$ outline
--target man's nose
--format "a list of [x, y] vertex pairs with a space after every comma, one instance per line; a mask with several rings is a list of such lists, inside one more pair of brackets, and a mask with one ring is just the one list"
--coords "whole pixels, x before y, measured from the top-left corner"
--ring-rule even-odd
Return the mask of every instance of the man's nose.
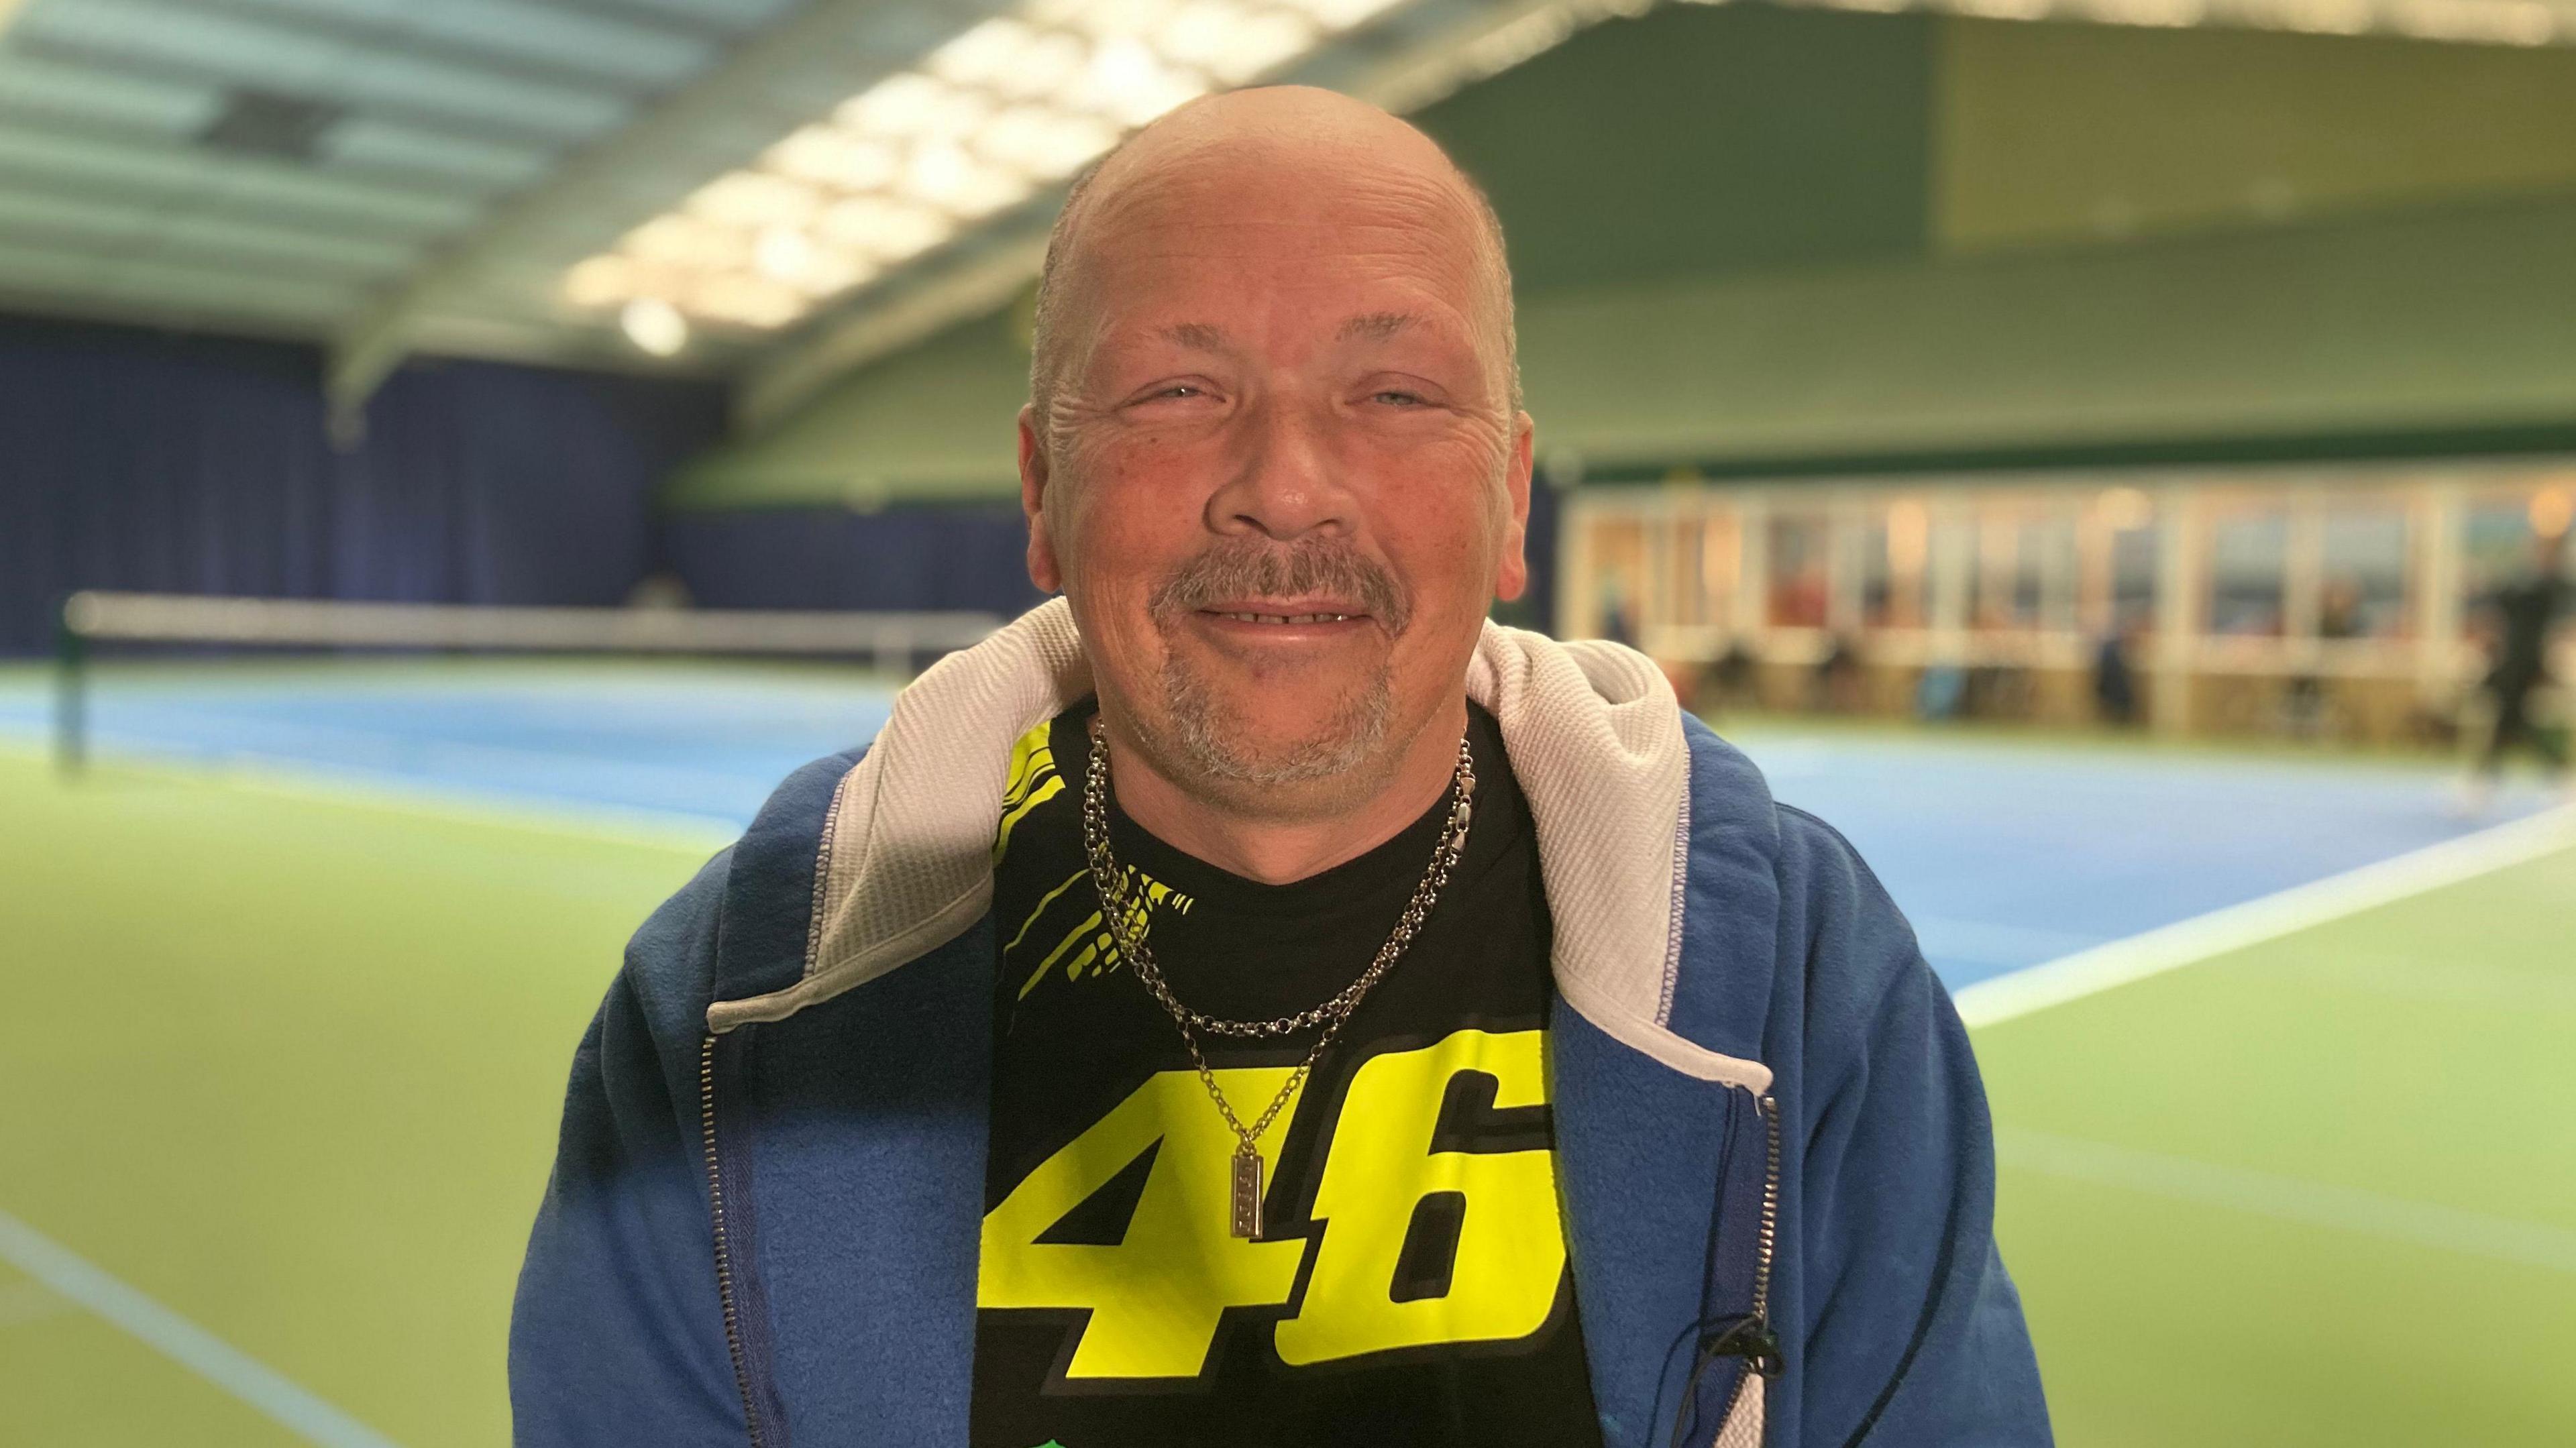
[[1314, 532], [1349, 532], [1354, 525], [1353, 498], [1341, 482], [1334, 461], [1329, 418], [1278, 400], [1267, 400], [1244, 416], [1232, 473], [1210, 499], [1207, 522], [1213, 531], [1230, 534], [1260, 533], [1280, 542]]

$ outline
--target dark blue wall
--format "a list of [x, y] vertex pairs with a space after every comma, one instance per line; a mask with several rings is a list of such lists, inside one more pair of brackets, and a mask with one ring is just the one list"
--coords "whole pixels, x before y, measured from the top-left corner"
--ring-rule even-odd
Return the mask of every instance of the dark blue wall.
[[[663, 545], [669, 563], [700, 606], [811, 609], [973, 609], [1012, 617], [1045, 597], [1028, 580], [1025, 567], [1026, 525], [1015, 505], [905, 506], [867, 514], [836, 508], [709, 509], [676, 511], [665, 518]], [[1534, 488], [1528, 537], [1531, 583], [1525, 598], [1496, 610], [1503, 621], [1544, 630], [1552, 628], [1560, 492], [1542, 482]]]
[[901, 507], [865, 514], [832, 507], [677, 511], [666, 517], [663, 543], [671, 566], [689, 587], [695, 602], [708, 607], [889, 610], [970, 609], [1014, 616], [1044, 597], [1029, 581], [1025, 567], [1026, 527], [1015, 505]]
[[364, 442], [336, 451], [326, 436], [320, 353], [308, 346], [180, 337], [129, 329], [0, 319], [0, 653], [46, 647], [55, 601], [75, 588], [432, 601], [589, 604], [618, 603], [643, 575], [663, 565], [649, 501], [668, 469], [722, 435], [726, 398], [717, 385], [477, 362], [418, 361], [394, 375], [370, 405]]

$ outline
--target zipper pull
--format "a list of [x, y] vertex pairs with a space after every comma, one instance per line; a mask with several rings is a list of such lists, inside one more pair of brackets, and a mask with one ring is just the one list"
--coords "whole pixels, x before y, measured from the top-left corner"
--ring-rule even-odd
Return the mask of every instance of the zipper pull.
[[1762, 1318], [1753, 1318], [1744, 1331], [1741, 1351], [1752, 1371], [1767, 1379], [1779, 1377], [1785, 1365], [1777, 1335]]
[[1752, 1371], [1767, 1379], [1779, 1376], [1785, 1365], [1777, 1335], [1763, 1317], [1755, 1315], [1736, 1320], [1702, 1350], [1705, 1357], [1734, 1356], [1743, 1358]]

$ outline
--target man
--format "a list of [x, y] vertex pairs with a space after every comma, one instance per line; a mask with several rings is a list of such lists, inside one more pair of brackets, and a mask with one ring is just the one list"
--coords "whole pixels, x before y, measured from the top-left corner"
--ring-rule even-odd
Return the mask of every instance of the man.
[[2497, 590], [2489, 605], [2497, 624], [2493, 665], [2481, 685], [2492, 701], [2493, 722], [2476, 765], [2471, 797], [2475, 808], [2484, 809], [2508, 751], [2518, 743], [2528, 746], [2555, 776], [2567, 775], [2569, 762], [2565, 746], [2531, 715], [2532, 697], [2550, 683], [2549, 639], [2568, 587], [2563, 573], [2567, 533], [2543, 532], [2533, 538], [2533, 567], [2528, 575]]
[[645, 926], [576, 1061], [560, 1154], [522, 1275], [511, 1353], [523, 1444], [1261, 1445], [2038, 1444], [2048, 1429], [2017, 1300], [1992, 1246], [1989, 1124], [1965, 1034], [1893, 906], [1838, 835], [1772, 800], [1746, 760], [1684, 714], [1649, 660], [1487, 625], [1488, 606], [1521, 590], [1533, 427], [1518, 405], [1507, 270], [1491, 211], [1427, 138], [1378, 111], [1323, 92], [1277, 88], [1199, 101], [1140, 133], [1075, 191], [1050, 247], [1019, 453], [1034, 579], [1064, 594], [907, 689], [875, 744], [792, 777], [743, 839]]

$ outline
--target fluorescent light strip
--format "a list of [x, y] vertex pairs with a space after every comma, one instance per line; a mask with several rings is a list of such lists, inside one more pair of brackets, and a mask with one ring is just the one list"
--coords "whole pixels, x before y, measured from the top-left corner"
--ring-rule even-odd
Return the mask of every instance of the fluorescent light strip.
[[754, 165], [725, 174], [566, 274], [562, 295], [571, 306], [604, 312], [647, 300], [694, 321], [759, 330], [779, 328], [955, 237], [965, 226], [1025, 201], [1105, 153], [1125, 134], [1197, 96], [1256, 80], [1310, 53], [1332, 36], [1376, 17], [1402, 0], [1027, 0], [1016, 12], [987, 20], [776, 143]]
[[[1818, 7], [1882, 13], [1928, 11], [1991, 19], [2075, 22], [2169, 28], [2207, 25], [2325, 35], [2387, 34], [2439, 42], [2535, 47], [2576, 42], [2576, 8], [2543, 0], [1791, 0]], [[1689, 3], [1716, 4], [1726, 0], [1685, 0]]]

